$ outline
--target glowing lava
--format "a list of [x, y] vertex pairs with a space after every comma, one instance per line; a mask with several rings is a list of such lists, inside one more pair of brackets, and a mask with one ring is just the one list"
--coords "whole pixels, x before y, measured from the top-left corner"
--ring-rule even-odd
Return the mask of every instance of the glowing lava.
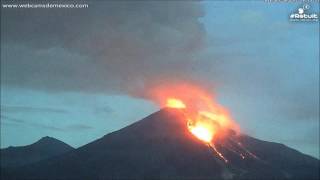
[[188, 127], [191, 133], [195, 135], [195, 136], [201, 140], [206, 142], [209, 143], [211, 142], [214, 135], [214, 132], [210, 131], [208, 127], [200, 123], [198, 123], [194, 126], [190, 126]]
[[174, 86], [158, 87], [152, 90], [151, 98], [157, 102], [162, 106], [173, 108], [181, 109], [184, 114], [186, 118], [186, 126], [190, 132], [192, 134], [197, 138], [206, 144], [212, 149], [214, 153], [220, 157], [226, 164], [229, 161], [218, 150], [215, 145], [216, 139], [222, 139], [219, 137], [224, 137], [226, 132], [231, 129], [238, 133], [239, 127], [232, 119], [227, 110], [217, 103], [215, 102], [213, 97], [207, 92], [195, 86], [184, 84]]
[[199, 87], [188, 84], [179, 84], [170, 86], [158, 87], [150, 90], [150, 98], [159, 103], [161, 107], [166, 107], [173, 108], [182, 109], [188, 121], [187, 126], [191, 133], [193, 134], [203, 141], [208, 142], [214, 140], [215, 135], [222, 133], [224, 129], [232, 129], [238, 132], [239, 128], [237, 125], [232, 119], [227, 110], [216, 102], [209, 92], [199, 88]]
[[[219, 128], [219, 126], [218, 122], [215, 121], [215, 119], [211, 118], [210, 117], [203, 114], [201, 110], [194, 119], [188, 119], [188, 127], [189, 131], [199, 139], [207, 143], [211, 143], [213, 139]], [[205, 112], [208, 113], [210, 112]]]
[[166, 107], [181, 109], [187, 108], [186, 107], [186, 106], [181, 100], [173, 98], [168, 98], [167, 100]]
[[[206, 143], [213, 151], [216, 154], [226, 163], [228, 163], [228, 161], [223, 155], [223, 154], [218, 151], [213, 141], [214, 138], [219, 129], [226, 125], [228, 120], [226, 116], [222, 114], [214, 114], [210, 112], [206, 111], [197, 111], [195, 117], [192, 112], [191, 114], [190, 112], [189, 114], [187, 110], [183, 113], [188, 117], [188, 121], [187, 126], [190, 132], [196, 137], [200, 140]], [[184, 102], [178, 99], [174, 98], [168, 98], [167, 101], [166, 106], [172, 108], [183, 109], [187, 108]]]

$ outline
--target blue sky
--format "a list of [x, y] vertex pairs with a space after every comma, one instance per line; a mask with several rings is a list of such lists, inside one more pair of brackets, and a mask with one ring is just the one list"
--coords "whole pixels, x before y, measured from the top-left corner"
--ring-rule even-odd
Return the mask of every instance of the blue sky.
[[[272, 141], [281, 142], [309, 154], [319, 157], [319, 110], [319, 83], [319, 25], [315, 23], [298, 23], [288, 21], [288, 15], [303, 5], [302, 3], [270, 3], [249, 1], [241, 2], [215, 2], [205, 1], [206, 15], [202, 20], [205, 24], [211, 45], [207, 50], [207, 57], [218, 57], [223, 67], [221, 80], [223, 84], [218, 91], [220, 101], [227, 106], [247, 133], [259, 138]], [[316, 12], [319, 4], [313, 3], [309, 12]], [[300, 106], [308, 107], [307, 116], [302, 111]], [[296, 113], [302, 113], [295, 117]]]
[[[289, 14], [296, 11], [302, 3], [271, 3], [251, 1], [205, 1], [200, 3], [196, 2], [138, 3], [113, 3], [98, 4], [102, 7], [110, 7], [110, 11], [96, 7], [92, 3], [89, 10], [74, 12], [80, 19], [67, 19], [57, 23], [53, 14], [57, 13], [59, 17], [67, 17], [69, 12], [52, 11], [44, 12], [26, 12], [31, 13], [25, 24], [16, 24], [9, 20], [21, 18], [21, 14], [8, 10], [4, 12], [2, 29], [1, 80], [1, 147], [31, 144], [45, 135], [55, 137], [75, 147], [79, 147], [108, 133], [126, 126], [159, 109], [155, 104], [144, 98], [145, 89], [157, 83], [171, 80], [175, 82], [190, 80], [205, 84], [208, 89], [216, 94], [218, 101], [230, 110], [234, 118], [240, 125], [244, 133], [265, 140], [279, 142], [319, 158], [319, 25], [315, 22], [289, 22]], [[49, 27], [27, 24], [33, 18]], [[318, 12], [316, 3], [312, 3], [310, 11]], [[45, 13], [42, 20], [38, 13]], [[77, 24], [68, 25], [72, 20]], [[16, 38], [20, 33], [22, 38]]]

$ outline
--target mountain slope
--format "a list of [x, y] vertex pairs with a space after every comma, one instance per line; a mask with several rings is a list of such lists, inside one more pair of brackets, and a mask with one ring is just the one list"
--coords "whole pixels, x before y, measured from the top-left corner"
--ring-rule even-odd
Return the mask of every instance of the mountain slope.
[[[66, 179], [148, 179], [152, 178], [163, 179], [268, 179], [290, 179], [299, 178], [318, 179], [319, 161], [280, 144], [262, 141], [243, 135], [236, 135], [231, 131], [230, 135], [223, 139], [218, 139], [216, 145], [216, 149], [224, 155], [228, 162], [224, 162], [213, 149], [190, 134], [186, 127], [186, 121], [184, 115], [180, 110], [172, 109], [164, 109], [120, 130], [107, 135], [93, 142], [59, 157], [44, 161], [22, 168], [13, 170], [9, 173], [11, 177], [27, 179], [26, 177], [32, 178], [49, 179], [65, 178]], [[245, 154], [244, 158], [238, 154]]]
[[16, 167], [21, 166], [37, 162], [55, 156], [60, 155], [74, 149], [72, 147], [59, 140], [49, 137], [44, 137], [39, 140], [31, 145], [15, 147], [11, 147], [5, 148], [0, 150], [1, 160], [1, 167], [7, 167], [5, 168]]

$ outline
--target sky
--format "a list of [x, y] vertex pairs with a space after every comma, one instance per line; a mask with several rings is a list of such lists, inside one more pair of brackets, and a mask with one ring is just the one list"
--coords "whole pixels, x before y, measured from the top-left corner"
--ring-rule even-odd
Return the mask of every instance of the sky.
[[[124, 127], [158, 110], [161, 108], [147, 98], [148, 91], [159, 84], [192, 83], [209, 91], [217, 98], [218, 102], [228, 109], [245, 134], [264, 140], [282, 143], [319, 159], [319, 24], [312, 22], [290, 22], [289, 15], [297, 10], [304, 3], [273, 3], [261, 1], [163, 1], [127, 1], [113, 2], [91, 1], [87, 9], [2, 9], [1, 22], [1, 148], [30, 144], [45, 136], [51, 136], [61, 140], [75, 147], [80, 147], [106, 134]], [[308, 12], [319, 12], [317, 3], [311, 3]]]

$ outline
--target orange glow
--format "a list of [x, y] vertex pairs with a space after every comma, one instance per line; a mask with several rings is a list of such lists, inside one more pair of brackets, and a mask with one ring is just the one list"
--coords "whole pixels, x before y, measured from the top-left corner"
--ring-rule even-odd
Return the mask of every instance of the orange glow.
[[187, 108], [186, 107], [186, 105], [180, 100], [174, 98], [170, 98], [168, 99], [167, 100], [166, 107], [181, 109]]
[[210, 126], [208, 126], [205, 124], [198, 122], [197, 122], [195, 126], [188, 126], [189, 129], [191, 133], [197, 137], [199, 139], [203, 141], [208, 143], [212, 141], [213, 135], [214, 137], [215, 131], [213, 130], [211, 130]]
[[161, 106], [182, 109], [186, 117], [187, 127], [190, 132], [200, 140], [207, 143], [212, 142], [218, 134], [223, 136], [224, 130], [228, 129], [232, 129], [237, 132], [239, 129], [236, 123], [232, 119], [227, 110], [217, 103], [211, 94], [202, 89], [198, 87], [187, 84], [181, 84], [179, 85], [170, 86], [162, 87], [157, 87], [151, 91], [151, 98]]
[[216, 139], [222, 139], [219, 137], [224, 137], [225, 133], [230, 129], [234, 130], [236, 133], [239, 132], [239, 126], [234, 122], [229, 113], [226, 109], [217, 103], [212, 95], [204, 90], [192, 85], [186, 84], [181, 84], [172, 86], [158, 87], [152, 90], [149, 96], [162, 107], [166, 107], [182, 109], [182, 113], [183, 112], [186, 119], [186, 127], [192, 135], [209, 146], [213, 151], [216, 154], [226, 163], [229, 161], [219, 152], [214, 143]]
[[[203, 111], [199, 111], [197, 115], [194, 119], [188, 119], [188, 128], [192, 134], [196, 136], [199, 139], [207, 143], [210, 143], [213, 139], [215, 135], [219, 129], [219, 124], [216, 120], [216, 118], [213, 113], [212, 115], [210, 112]], [[212, 116], [207, 116], [210, 115]]]

